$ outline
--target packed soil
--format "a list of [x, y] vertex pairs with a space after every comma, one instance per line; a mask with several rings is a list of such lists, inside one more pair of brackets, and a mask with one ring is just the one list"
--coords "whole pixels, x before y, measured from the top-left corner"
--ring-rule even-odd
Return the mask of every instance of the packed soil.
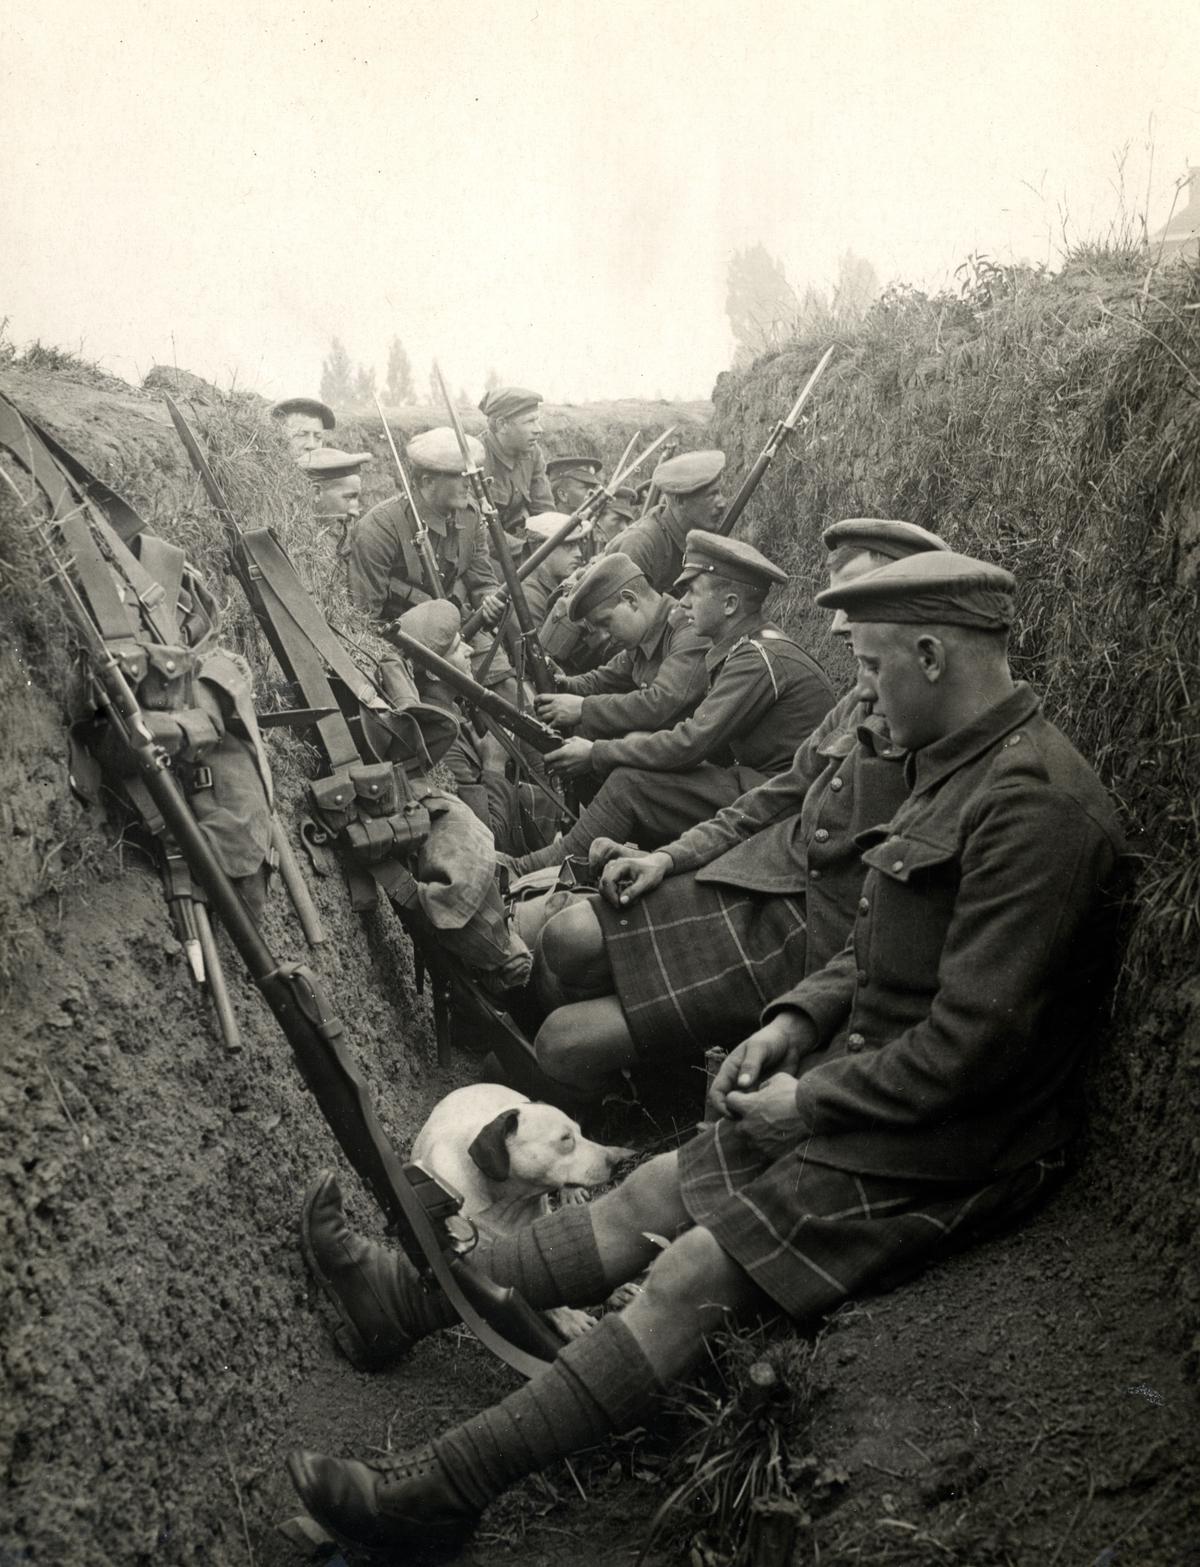
[[[277, 1029], [225, 949], [244, 1051], [225, 1055], [204, 997], [189, 981], [156, 882], [135, 842], [74, 801], [67, 786], [58, 627], [48, 601], [43, 641], [9, 625], [0, 659], [1, 984], [6, 1046], [0, 1072], [0, 1307], [4, 1315], [0, 1563], [292, 1567], [307, 1555], [276, 1529], [298, 1511], [282, 1462], [294, 1444], [353, 1454], [409, 1447], [515, 1387], [515, 1378], [463, 1332], [440, 1334], [387, 1376], [357, 1374], [335, 1353], [324, 1303], [306, 1277], [295, 1240], [300, 1193], [317, 1169], [338, 1166], [356, 1222], [378, 1237], [382, 1221], [344, 1166]], [[1061, 1194], [1025, 1228], [946, 1262], [892, 1293], [854, 1302], [806, 1337], [779, 1327], [733, 1337], [691, 1388], [644, 1429], [523, 1484], [489, 1511], [465, 1560], [596, 1566], [634, 1562], [660, 1506], [688, 1472], [685, 1457], [713, 1424], [747, 1456], [771, 1449], [804, 1511], [791, 1560], [827, 1567], [880, 1563], [956, 1563], [963, 1567], [1175, 1567], [1200, 1560], [1196, 1415], [1181, 1272], [1156, 1261], [1186, 1251], [1188, 1237], [1154, 1224], [1154, 1190], [1121, 1191], [1110, 1120]], [[389, 911], [353, 915], [340, 876], [309, 878], [330, 939], [309, 953], [280, 888], [264, 925], [275, 951], [310, 962], [332, 995], [391, 1137], [403, 1150], [439, 1095], [478, 1071], [470, 1048], [439, 1069], [407, 942]], [[69, 368], [0, 377], [107, 479], [128, 484], [167, 527], [184, 484], [154, 397]], [[687, 1503], [661, 1523], [647, 1560], [721, 1567], [745, 1540], [745, 1508], [726, 1527]], [[1200, 1060], [1195, 983], [1183, 983], [1140, 1023], [1139, 1060], [1152, 1044], [1181, 1062]], [[293, 821], [302, 790], [304, 752], [272, 740], [282, 818]], [[779, 1370], [784, 1396], [742, 1416], [746, 1366], [764, 1356]], [[599, 1132], [625, 1141], [658, 1135], [639, 1110], [617, 1106]], [[690, 1090], [674, 1106], [685, 1126], [699, 1108]], [[1157, 1135], [1148, 1112], [1120, 1138]], [[0, 535], [0, 565], [18, 560], [11, 533]], [[607, 424], [591, 432], [607, 453], [619, 434]], [[354, 1561], [317, 1547], [315, 1562]]]

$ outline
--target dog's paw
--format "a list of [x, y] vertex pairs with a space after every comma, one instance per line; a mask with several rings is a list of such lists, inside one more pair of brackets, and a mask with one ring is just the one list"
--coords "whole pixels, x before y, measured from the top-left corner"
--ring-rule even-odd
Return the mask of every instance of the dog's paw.
[[560, 1206], [585, 1204], [590, 1201], [590, 1189], [584, 1186], [570, 1185], [559, 1189], [558, 1200]]
[[562, 1307], [548, 1310], [545, 1314], [561, 1335], [569, 1340], [581, 1337], [596, 1325], [596, 1319], [586, 1312], [579, 1309]]
[[641, 1284], [635, 1281], [631, 1281], [615, 1288], [604, 1303], [609, 1310], [619, 1310], [629, 1305], [643, 1290]]

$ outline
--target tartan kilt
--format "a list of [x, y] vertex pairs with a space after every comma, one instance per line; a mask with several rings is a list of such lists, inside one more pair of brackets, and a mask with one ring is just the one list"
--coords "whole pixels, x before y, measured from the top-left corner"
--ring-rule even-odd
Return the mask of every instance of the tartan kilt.
[[713, 1046], [731, 1047], [755, 1029], [763, 1006], [793, 986], [804, 975], [806, 929], [801, 899], [698, 883], [691, 873], [670, 877], [645, 898], [625, 908], [614, 908], [602, 899], [593, 904], [603, 932], [615, 986], [637, 1052], [657, 1056], [669, 1051], [689, 1056]]
[[678, 1151], [683, 1203], [695, 1224], [708, 1229], [722, 1247], [787, 1314], [803, 1322], [817, 1318], [865, 1287], [886, 1288], [920, 1270], [927, 1263], [991, 1229], [997, 1229], [1029, 1210], [1054, 1190], [1065, 1168], [1065, 1155], [1058, 1151], [983, 1186], [861, 1174], [807, 1160], [803, 1144], [775, 1159], [759, 1151], [733, 1120], [721, 1120], [706, 1128]]

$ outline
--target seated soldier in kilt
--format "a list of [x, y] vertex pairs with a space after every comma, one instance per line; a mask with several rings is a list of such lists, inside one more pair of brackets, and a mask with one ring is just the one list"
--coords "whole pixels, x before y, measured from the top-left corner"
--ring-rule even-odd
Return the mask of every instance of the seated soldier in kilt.
[[[862, 686], [907, 752], [912, 792], [888, 824], [866, 833], [868, 868], [851, 939], [835, 959], [779, 996], [725, 1063], [711, 1091], [718, 1118], [676, 1152], [655, 1156], [594, 1204], [567, 1206], [508, 1236], [482, 1241], [476, 1256], [496, 1282], [519, 1289], [533, 1307], [590, 1304], [649, 1266], [643, 1291], [561, 1352], [519, 1390], [411, 1454], [351, 1461], [297, 1451], [289, 1463], [308, 1511], [339, 1538], [397, 1551], [465, 1538], [491, 1500], [520, 1477], [648, 1419], [659, 1391], [687, 1372], [728, 1312], [782, 1311], [811, 1326], [848, 1296], [879, 1285], [1032, 1208], [1057, 1182], [1076, 1123], [1080, 1074], [1093, 1039], [1096, 1002], [1112, 969], [1113, 896], [1124, 847], [1111, 802], [1091, 769], [1045, 716], [1032, 689], [1012, 679], [1006, 653], [1015, 581], [1005, 570], [962, 556], [932, 550], [877, 569], [817, 600], [848, 612]], [[328, 1296], [383, 1365], [452, 1315], [445, 1301], [425, 1291], [407, 1259], [350, 1231], [332, 1174], [310, 1188], [305, 1244]]]
[[[572, 1099], [604, 1090], [618, 1069], [670, 1057], [697, 1057], [709, 1046], [728, 1047], [742, 1038], [768, 1000], [800, 976], [823, 966], [846, 942], [865, 870], [854, 837], [891, 816], [907, 795], [902, 752], [856, 687], [847, 692], [794, 754], [792, 765], [657, 851], [638, 854], [605, 838], [592, 845], [593, 865], [605, 864], [601, 898], [577, 896], [546, 922], [538, 944], [535, 977], [541, 1001], [551, 1010], [536, 1039], [544, 1096]], [[891, 560], [947, 547], [935, 534], [908, 522], [870, 518], [839, 521], [824, 531], [831, 586], [844, 585]], [[834, 615], [833, 634], [849, 637], [847, 617]], [[528, 915], [522, 932], [531, 941], [536, 929]]]

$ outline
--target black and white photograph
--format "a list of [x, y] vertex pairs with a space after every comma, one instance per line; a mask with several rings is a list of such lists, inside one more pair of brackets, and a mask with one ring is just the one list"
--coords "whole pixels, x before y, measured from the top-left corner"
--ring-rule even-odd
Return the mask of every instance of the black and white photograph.
[[106, 0], [5, 7], [0, 75], [0, 1567], [1200, 1567], [1200, 13], [1166, 0], [539, 0]]

